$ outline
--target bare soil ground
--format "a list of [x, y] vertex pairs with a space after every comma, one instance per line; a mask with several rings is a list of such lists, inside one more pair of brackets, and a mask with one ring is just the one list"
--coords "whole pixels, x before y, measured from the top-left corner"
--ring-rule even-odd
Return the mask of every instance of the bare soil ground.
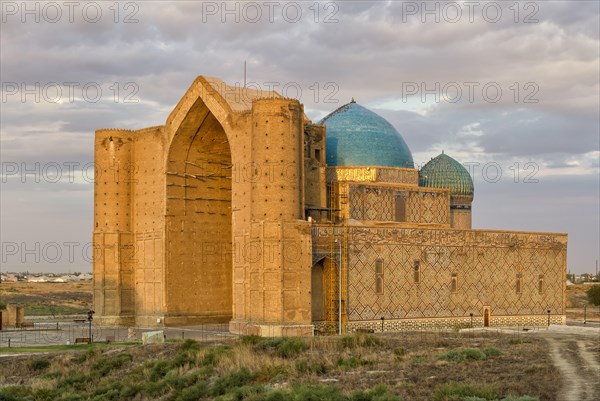
[[560, 371], [563, 384], [557, 399], [561, 401], [597, 401], [600, 394], [600, 333], [596, 336], [590, 336], [545, 334], [545, 338], [550, 348], [550, 355], [555, 366]]
[[0, 283], [0, 303], [7, 304], [21, 304], [25, 306], [25, 310], [26, 316], [52, 315], [64, 315], [85, 313], [86, 310], [92, 306], [92, 284], [90, 280], [83, 282], [53, 283], [30, 283], [26, 282], [8, 283]]

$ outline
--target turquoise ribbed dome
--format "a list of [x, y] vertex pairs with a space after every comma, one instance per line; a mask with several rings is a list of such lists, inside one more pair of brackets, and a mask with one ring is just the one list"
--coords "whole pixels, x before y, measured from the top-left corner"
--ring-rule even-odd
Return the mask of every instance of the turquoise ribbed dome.
[[414, 168], [412, 155], [406, 143], [398, 131], [384, 118], [353, 101], [342, 106], [318, 122], [326, 126], [326, 141], [327, 165], [332, 166], [384, 166], [406, 168]]
[[453, 197], [468, 197], [472, 198], [474, 193], [474, 187], [472, 179], [468, 172], [459, 162], [443, 153], [425, 164], [419, 172], [420, 186], [424, 187], [443, 188], [450, 189], [450, 195]]

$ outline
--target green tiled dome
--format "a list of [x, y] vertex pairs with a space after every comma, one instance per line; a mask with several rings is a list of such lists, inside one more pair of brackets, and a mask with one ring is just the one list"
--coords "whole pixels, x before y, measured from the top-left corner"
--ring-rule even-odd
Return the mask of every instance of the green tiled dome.
[[474, 193], [474, 187], [472, 179], [468, 172], [459, 162], [443, 153], [424, 164], [419, 173], [420, 186], [424, 187], [443, 188], [448, 188], [452, 197], [463, 197], [472, 198]]
[[412, 155], [406, 143], [398, 131], [386, 120], [377, 114], [358, 104], [353, 101], [342, 106], [318, 122], [326, 126], [327, 165], [332, 166], [381, 166], [405, 168], [414, 168]]

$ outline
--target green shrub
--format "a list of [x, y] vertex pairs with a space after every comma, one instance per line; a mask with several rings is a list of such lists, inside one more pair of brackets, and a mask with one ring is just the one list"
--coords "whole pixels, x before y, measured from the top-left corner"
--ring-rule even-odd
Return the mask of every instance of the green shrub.
[[263, 365], [259, 371], [255, 373], [255, 379], [256, 381], [265, 383], [270, 381], [276, 378], [281, 378], [287, 376], [286, 366], [280, 365]]
[[587, 294], [588, 300], [592, 305], [600, 305], [600, 285], [593, 285], [587, 290]]
[[452, 361], [454, 362], [463, 361], [465, 358], [464, 354], [456, 350], [451, 350], [441, 355], [437, 358], [440, 360]]
[[290, 358], [298, 355], [303, 352], [307, 350], [307, 346], [302, 339], [296, 338], [278, 337], [280, 338], [274, 338], [266, 339], [262, 340], [259, 344], [260, 348], [267, 350], [269, 349], [274, 350], [276, 355], [283, 358]]
[[45, 370], [49, 368], [51, 364], [49, 360], [45, 358], [34, 358], [36, 359], [32, 359], [29, 363], [28, 366], [31, 371], [41, 371]]
[[0, 400], [5, 401], [13, 401], [22, 400], [31, 395], [31, 390], [23, 386], [10, 386], [8, 387], [0, 388]]
[[[502, 398], [501, 400], [494, 400], [497, 401], [539, 401], [539, 399], [535, 397], [526, 396], [516, 397], [509, 396], [509, 397]], [[488, 399], [474, 396], [467, 396], [469, 397], [465, 397], [461, 400], [466, 401], [488, 401], [486, 400]]]
[[191, 339], [187, 339], [181, 344], [180, 349], [179, 347], [180, 352], [187, 351], [197, 351], [201, 348], [200, 347], [199, 343], [196, 341]]
[[187, 365], [195, 366], [198, 362], [196, 353], [192, 351], [180, 351], [173, 360], [172, 363], [172, 367], [181, 367]]
[[237, 371], [231, 371], [226, 375], [218, 379], [213, 385], [209, 393], [214, 396], [221, 395], [226, 393], [233, 389], [241, 387], [253, 380], [253, 375], [247, 368], [243, 368]]
[[225, 394], [221, 396], [214, 398], [214, 401], [242, 401], [240, 400], [249, 401], [263, 401], [265, 398], [265, 388], [261, 385], [245, 385], [241, 387], [235, 387], [231, 389]]
[[200, 382], [195, 385], [190, 387], [184, 388], [181, 392], [175, 399], [175, 401], [196, 401], [207, 396], [208, 394], [208, 389], [206, 383]]
[[166, 360], [161, 360], [154, 362], [150, 372], [149, 380], [153, 382], [157, 382], [161, 380], [173, 367], [171, 361], [164, 359]]
[[400, 401], [399, 397], [389, 393], [386, 386], [381, 384], [377, 384], [373, 389], [363, 392], [361, 391], [353, 393], [351, 397], [351, 401]]
[[141, 382], [135, 383], [137, 382], [133, 382], [126, 385], [122, 388], [120, 393], [121, 397], [119, 398], [124, 399], [133, 398], [138, 394], [142, 392], [142, 386], [143, 386]]
[[201, 366], [217, 366], [219, 360], [224, 357], [228, 357], [232, 355], [233, 351], [231, 347], [227, 346], [218, 346], [220, 347], [215, 347], [208, 350], [208, 351], [204, 356], [201, 362]]
[[169, 391], [168, 387], [164, 385], [163, 380], [157, 381], [148, 381], [144, 382], [142, 389], [141, 387], [141, 392], [146, 395], [153, 398], [157, 398], [165, 394]]
[[311, 384], [298, 384], [293, 387], [292, 394], [287, 400], [302, 401], [347, 401], [347, 398], [341, 395], [340, 391], [337, 387], [331, 386]]
[[419, 365], [425, 362], [426, 361], [426, 357], [424, 356], [413, 356], [415, 357], [411, 358], [411, 364], [415, 365]]
[[33, 398], [37, 401], [53, 401], [57, 399], [58, 398], [58, 394], [57, 394], [55, 389], [51, 389], [41, 388], [43, 389], [38, 389], [33, 396]]
[[406, 351], [404, 348], [400, 347], [401, 348], [395, 348], [393, 351], [394, 356], [395, 360], [400, 361], [402, 361], [403, 360], [405, 355], [406, 355]]
[[90, 399], [93, 401], [121, 401], [120, 392], [120, 387], [121, 387], [120, 383], [114, 383], [118, 385], [113, 387], [109, 386], [98, 388], [96, 390], [93, 397]]
[[502, 355], [502, 352], [498, 349], [494, 347], [489, 347], [491, 348], [486, 348], [483, 350], [484, 354], [488, 357], [497, 357]]
[[72, 393], [68, 392], [66, 393], [62, 393], [60, 399], [58, 400], [63, 401], [83, 401], [86, 399], [83, 394], [76, 393]]
[[437, 387], [434, 394], [433, 401], [463, 400], [467, 397], [478, 397], [484, 400], [497, 400], [498, 392], [495, 387], [489, 386], [477, 387], [459, 383], [452, 383], [454, 384], [442, 385]]
[[305, 374], [310, 374], [321, 375], [326, 374], [329, 370], [328, 366], [321, 362], [310, 362], [306, 360], [300, 360], [295, 363], [295, 367], [298, 372]]
[[348, 358], [339, 358], [337, 362], [337, 366], [347, 370], [370, 364], [371, 362], [363, 359], [352, 356]]
[[240, 340], [242, 344], [247, 345], [255, 345], [259, 344], [263, 340], [262, 337], [255, 335], [245, 335], [247, 336], [242, 336]]
[[340, 343], [343, 348], [373, 347], [376, 347], [382, 345], [382, 341], [377, 337], [371, 334], [358, 333], [350, 336], [345, 336], [340, 339]]
[[189, 375], [181, 374], [178, 369], [170, 370], [160, 382], [161, 385], [166, 388], [171, 390], [174, 389], [179, 389], [188, 387], [194, 384], [197, 378], [193, 375]]
[[86, 361], [91, 359], [97, 355], [97, 350], [92, 348], [93, 349], [88, 349], [86, 352], [78, 354], [74, 359], [76, 363], [80, 364], [86, 362]]
[[107, 376], [112, 370], [119, 369], [130, 363], [133, 359], [132, 356], [127, 353], [123, 353], [113, 357], [103, 358], [98, 360], [92, 364], [92, 369], [97, 372], [102, 376]]
[[466, 348], [461, 350], [461, 351], [465, 357], [465, 359], [472, 360], [485, 360], [487, 357], [485, 353], [478, 349], [474, 348]]
[[268, 393], [265, 399], [265, 401], [289, 401], [290, 399], [287, 393], [282, 390], [276, 390], [269, 393]]
[[286, 339], [283, 337], [277, 337], [275, 338], [270, 338], [264, 339], [259, 342], [259, 346], [263, 349], [275, 349], [280, 346], [280, 344]]
[[59, 379], [62, 377], [62, 373], [59, 371], [55, 371], [53, 372], [49, 372], [43, 375], [43, 378], [48, 380]]
[[465, 348], [463, 349], [451, 350], [437, 357], [439, 360], [443, 360], [455, 362], [458, 362], [466, 360], [483, 360], [487, 359], [487, 355], [479, 349], [473, 348]]
[[71, 370], [58, 382], [57, 387], [63, 390], [66, 389], [72, 389], [77, 391], [81, 391], [85, 390], [87, 385], [91, 383], [94, 379], [94, 376], [89, 376], [85, 374], [75, 370]]
[[283, 358], [291, 358], [296, 356], [302, 353], [307, 350], [307, 346], [303, 340], [296, 338], [287, 338], [281, 343], [280, 343], [276, 350], [276, 355]]

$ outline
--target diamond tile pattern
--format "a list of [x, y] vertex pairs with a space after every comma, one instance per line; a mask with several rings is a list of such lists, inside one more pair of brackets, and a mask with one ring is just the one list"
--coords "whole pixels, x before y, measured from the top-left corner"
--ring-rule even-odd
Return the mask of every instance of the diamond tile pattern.
[[[470, 231], [426, 228], [418, 229], [379, 227], [339, 227], [334, 231], [316, 228], [313, 232], [313, 244], [317, 248], [334, 234], [338, 237], [341, 230], [347, 230], [348, 246], [348, 321], [376, 320], [382, 317], [389, 319], [461, 317], [471, 314], [482, 316], [484, 306], [490, 306], [492, 315], [503, 316], [544, 315], [548, 309], [554, 314], [564, 314], [564, 280], [566, 269], [566, 235], [556, 234], [541, 234], [514, 232]], [[380, 296], [375, 292], [375, 261], [381, 258], [384, 262], [384, 292]], [[413, 267], [416, 260], [420, 261], [421, 277], [419, 284], [414, 282]], [[522, 274], [522, 289], [520, 294], [516, 293], [516, 274]], [[454, 272], [457, 276], [458, 284], [456, 292], [451, 292], [451, 277]], [[544, 290], [539, 294], [538, 279], [540, 275], [544, 275]]]
[[[421, 223], [449, 224], [449, 195], [445, 192], [425, 190], [417, 187], [403, 189], [357, 184], [350, 184], [348, 189], [349, 195], [349, 218], [361, 221], [398, 221], [397, 216], [404, 215], [404, 222]], [[396, 210], [404, 204], [404, 212]], [[396, 198], [402, 198], [405, 202], [396, 202]]]

